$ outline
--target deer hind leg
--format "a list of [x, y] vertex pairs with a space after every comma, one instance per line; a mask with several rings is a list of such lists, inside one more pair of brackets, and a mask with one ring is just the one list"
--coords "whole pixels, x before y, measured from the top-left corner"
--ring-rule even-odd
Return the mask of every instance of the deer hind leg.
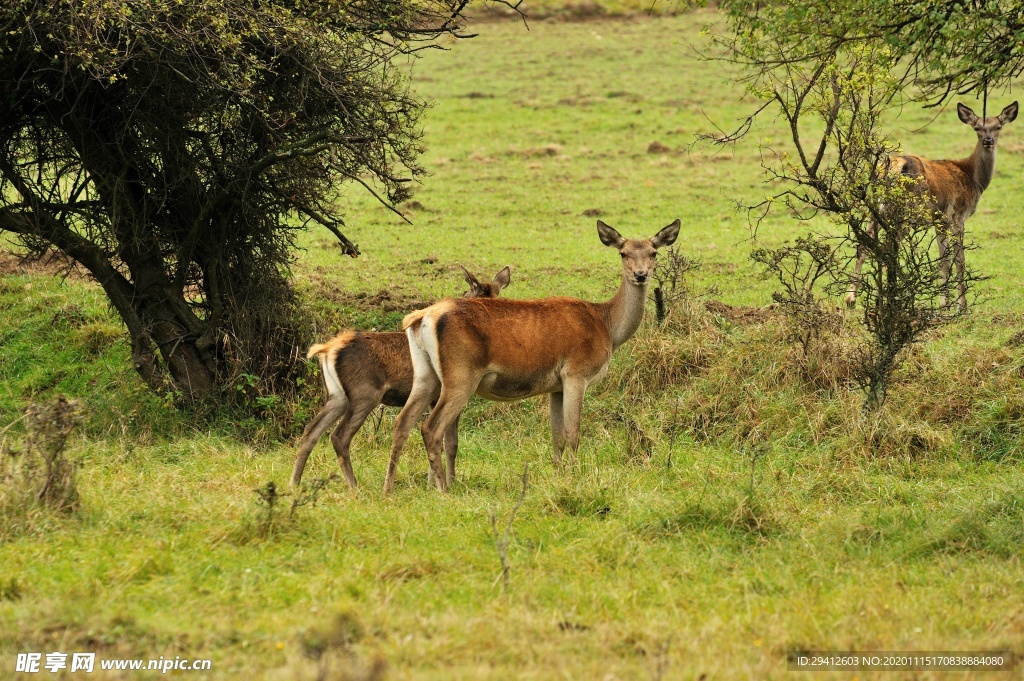
[[348, 409], [348, 400], [343, 392], [331, 397], [325, 405], [305, 428], [300, 443], [291, 479], [291, 485], [296, 488], [300, 483], [306, 462], [311, 452], [321, 437]]
[[[461, 417], [461, 412], [455, 419], [444, 434], [444, 449], [446, 456], [446, 482], [449, 487], [453, 483], [455, 474], [455, 465], [458, 449], [458, 431], [459, 421]], [[434, 484], [434, 480], [430, 479], [427, 484]], [[431, 479], [433, 474], [433, 468], [430, 467]]]
[[954, 257], [956, 268], [956, 276], [958, 288], [958, 305], [960, 313], [967, 313], [967, 308], [965, 270], [964, 226], [960, 223], [954, 231], [954, 241], [953, 245]]
[[847, 307], [855, 307], [858, 289], [860, 282], [861, 272], [866, 255], [866, 250], [858, 243], [856, 260], [854, 268], [854, 272], [850, 282], [848, 292], [845, 297], [845, 303]]
[[[858, 289], [860, 283], [862, 267], [867, 256], [867, 251], [859, 242], [856, 249], [856, 258], [853, 275], [851, 279], [849, 288], [845, 298], [845, 304], [849, 307], [855, 306]], [[876, 227], [873, 221], [868, 226], [868, 233], [870, 237], [874, 238], [876, 234]]]
[[350, 487], [356, 489], [357, 483], [350, 459], [350, 445], [353, 438], [365, 421], [368, 416], [380, 403], [383, 392], [361, 396], [350, 401], [346, 416], [331, 436], [331, 441], [338, 458], [339, 464]]
[[553, 448], [553, 463], [556, 467], [561, 465], [563, 451], [565, 447], [566, 441], [563, 419], [563, 392], [550, 393], [550, 412], [551, 428]]
[[580, 439], [581, 417], [582, 406], [587, 382], [581, 379], [563, 380], [563, 429], [565, 441], [571, 460], [575, 463]]
[[936, 236], [936, 240], [938, 245], [940, 265], [940, 276], [942, 285], [941, 302], [942, 307], [948, 307], [949, 303], [948, 296], [948, 283], [950, 272], [950, 256], [949, 247], [945, 230], [940, 229]]
[[430, 404], [436, 399], [440, 389], [440, 382], [436, 375], [431, 371], [415, 377], [412, 391], [404, 407], [396, 419], [393, 434], [393, 440], [384, 487], [384, 493], [389, 494], [393, 489], [398, 464], [402, 449], [408, 438], [412, 428]]
[[433, 476], [434, 485], [441, 491], [446, 491], [448, 482], [441, 454], [444, 435], [451, 427], [456, 427], [462, 410], [480, 382], [478, 377], [475, 381], [450, 380], [442, 384], [441, 393], [436, 405], [422, 426], [421, 430]]

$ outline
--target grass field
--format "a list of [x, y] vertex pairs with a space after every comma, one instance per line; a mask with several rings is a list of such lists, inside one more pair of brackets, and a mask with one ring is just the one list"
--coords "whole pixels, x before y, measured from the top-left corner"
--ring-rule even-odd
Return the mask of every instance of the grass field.
[[[0, 285], [0, 428], [14, 421], [27, 404], [64, 393], [83, 402], [84, 422], [69, 451], [80, 464], [81, 510], [70, 516], [39, 514], [0, 530], [0, 677], [9, 678], [18, 652], [93, 651], [106, 658], [210, 658], [212, 673], [179, 672], [177, 678], [315, 679], [373, 677], [371, 666], [384, 663], [389, 679], [687, 679], [784, 678], [788, 650], [1024, 650], [1024, 383], [1021, 192], [1024, 175], [1024, 121], [1003, 131], [995, 178], [968, 228], [981, 247], [967, 256], [989, 279], [974, 313], [912, 353], [880, 415], [860, 418], [861, 394], [840, 382], [816, 383], [802, 375], [776, 316], [690, 304], [669, 331], [647, 322], [585, 402], [580, 462], [567, 473], [552, 470], [546, 400], [498, 404], [473, 400], [462, 422], [458, 479], [447, 496], [426, 489], [423, 445], [411, 437], [392, 498], [380, 495], [394, 412], [366, 425], [352, 446], [358, 491], [335, 484], [289, 518], [289, 496], [271, 520], [253, 492], [270, 481], [286, 487], [294, 447], [267, 434], [301, 426], [315, 404], [306, 403], [274, 424], [191, 420], [146, 391], [129, 367], [127, 346], [97, 287], [77, 277], [61, 283], [44, 267], [21, 269], [6, 259]], [[405, 209], [411, 227], [353, 187], [346, 193], [348, 232], [364, 256], [344, 259], [328, 233], [310, 232], [293, 270], [300, 293], [325, 321], [322, 337], [347, 326], [390, 328], [421, 302], [464, 291], [457, 263], [483, 276], [512, 267], [511, 298], [567, 294], [594, 300], [610, 297], [619, 282], [618, 257], [598, 242], [596, 215], [629, 236], [648, 237], [678, 216], [683, 223], [677, 249], [704, 262], [689, 283], [695, 291], [715, 285], [728, 306], [765, 306], [772, 290], [749, 261], [751, 232], [732, 202], [762, 196], [757, 140], [784, 137], [770, 119], [735, 148], [687, 150], [696, 132], [734, 124], [755, 107], [720, 64], [696, 60], [700, 27], [715, 15], [698, 15], [559, 23], [482, 22], [478, 37], [429, 54], [414, 66], [413, 86], [434, 103], [424, 119], [429, 177]], [[951, 112], [907, 109], [892, 126], [909, 151], [933, 158], [967, 156], [976, 138]], [[488, 513], [505, 519], [517, 501], [524, 463], [530, 483], [509, 539], [510, 583], [504, 591]], [[809, 226], [777, 214], [760, 226], [759, 241], [772, 246], [806, 232]], [[305, 479], [328, 476], [338, 467], [326, 440], [312, 455]], [[859, 674], [856, 678], [1023, 678], [1020, 669], [1007, 675]], [[97, 678], [156, 679], [154, 672], [96, 672]], [[24, 430], [16, 423], [2, 436], [15, 443]], [[833, 671], [814, 679], [853, 678]]]

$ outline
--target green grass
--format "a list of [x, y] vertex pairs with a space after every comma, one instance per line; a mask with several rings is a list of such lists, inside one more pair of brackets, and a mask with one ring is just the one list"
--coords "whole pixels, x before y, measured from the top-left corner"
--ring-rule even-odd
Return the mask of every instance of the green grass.
[[[69, 453], [81, 461], [78, 514], [36, 518], [27, 532], [0, 530], [0, 669], [13, 669], [16, 652], [95, 651], [102, 657], [212, 658], [212, 678], [313, 679], [318, 668], [309, 653], [327, 647], [336, 666], [350, 654], [358, 666], [382, 658], [392, 679], [627, 679], [666, 678], [784, 678], [786, 651], [794, 649], [929, 650], [1021, 649], [1024, 642], [1024, 426], [1024, 352], [1010, 340], [1024, 322], [1021, 263], [1024, 238], [1017, 216], [1024, 161], [1020, 122], [1004, 131], [995, 179], [968, 226], [981, 246], [968, 257], [986, 275], [987, 303], [913, 354], [878, 419], [859, 419], [860, 395], [841, 385], [817, 386], [802, 377], [774, 319], [751, 324], [699, 311], [672, 333], [648, 325], [616, 356], [606, 381], [587, 396], [579, 465], [567, 472], [551, 469], [546, 401], [499, 404], [473, 401], [462, 422], [458, 480], [448, 496], [426, 489], [423, 445], [411, 437], [392, 498], [380, 495], [394, 412], [365, 427], [352, 445], [358, 492], [334, 485], [289, 519], [289, 496], [270, 525], [253, 491], [271, 480], [284, 487], [293, 461], [293, 443], [247, 444], [224, 418], [194, 423], [145, 391], [129, 367], [127, 344], [109, 333], [117, 324], [94, 285], [31, 271], [0, 278], [0, 408], [5, 426], [31, 401], [62, 393], [84, 401], [87, 418]], [[345, 191], [348, 231], [365, 255], [343, 259], [328, 233], [310, 232], [294, 271], [299, 288], [331, 332], [350, 324], [391, 329], [414, 303], [463, 292], [457, 262], [486, 277], [511, 264], [510, 296], [609, 297], [618, 283], [618, 259], [596, 239], [593, 212], [628, 236], [649, 236], [678, 216], [684, 224], [677, 247], [705, 263], [691, 280], [696, 289], [716, 285], [729, 305], [765, 305], [772, 290], [748, 261], [750, 230], [729, 201], [763, 195], [756, 140], [783, 137], [770, 120], [734, 149], [686, 151], [696, 132], [735, 122], [754, 108], [720, 65], [697, 62], [691, 48], [710, 13], [677, 17], [577, 23], [480, 23], [479, 37], [428, 55], [413, 68], [416, 89], [435, 103], [425, 117], [427, 177], [405, 224], [353, 187]], [[967, 155], [974, 135], [948, 111], [918, 134], [933, 112], [907, 109], [892, 125], [909, 150], [933, 158]], [[504, 517], [516, 503], [523, 464], [530, 466], [530, 488], [512, 526], [510, 590], [503, 592], [488, 512]], [[808, 227], [779, 214], [762, 225], [759, 238], [770, 246], [805, 232]], [[309, 460], [307, 481], [337, 470], [326, 441]], [[628, 457], [628, 427], [645, 433], [650, 461]], [[669, 152], [647, 153], [654, 140]]]

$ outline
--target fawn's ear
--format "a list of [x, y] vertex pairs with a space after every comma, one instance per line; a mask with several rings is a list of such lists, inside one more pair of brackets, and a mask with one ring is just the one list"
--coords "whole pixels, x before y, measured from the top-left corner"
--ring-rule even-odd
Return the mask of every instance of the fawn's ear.
[[509, 285], [510, 281], [510, 268], [506, 266], [496, 274], [492, 281], [493, 292], [496, 294], [501, 290]]
[[625, 244], [625, 240], [614, 228], [597, 219], [597, 229], [601, 240], [604, 245], [617, 248], [621, 248]]
[[959, 118], [962, 122], [969, 125], [973, 125], [978, 119], [975, 113], [967, 106], [961, 103], [957, 103], [957, 110]]
[[1018, 102], [1016, 101], [1007, 106], [999, 115], [999, 119], [1002, 124], [1006, 124], [1013, 121], [1017, 117], [1018, 109]]
[[678, 236], [681, 224], [680, 219], [676, 220], [658, 232], [651, 240], [652, 245], [657, 249], [667, 246], [671, 246], [676, 240]]
[[481, 284], [464, 266], [460, 265], [460, 267], [464, 273], [464, 277], [466, 281], [470, 288], [470, 292], [477, 293], [481, 288]]

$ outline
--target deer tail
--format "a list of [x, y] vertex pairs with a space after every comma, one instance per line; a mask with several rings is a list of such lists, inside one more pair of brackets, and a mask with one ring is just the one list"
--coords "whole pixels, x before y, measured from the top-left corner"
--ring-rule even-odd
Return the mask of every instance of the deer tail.
[[311, 359], [316, 356], [323, 353], [327, 352], [329, 348], [329, 345], [324, 343], [320, 343], [316, 344], [313, 344], [309, 349], [306, 356], [307, 359]]
[[317, 356], [328, 392], [331, 397], [345, 394], [335, 366], [335, 360], [338, 352], [354, 340], [357, 336], [357, 332], [349, 330], [342, 333], [325, 343], [311, 345], [307, 353], [307, 360]]
[[427, 311], [426, 309], [414, 311], [405, 316], [403, 320], [402, 328], [407, 331], [411, 328], [415, 332], [417, 331], [420, 324]]

